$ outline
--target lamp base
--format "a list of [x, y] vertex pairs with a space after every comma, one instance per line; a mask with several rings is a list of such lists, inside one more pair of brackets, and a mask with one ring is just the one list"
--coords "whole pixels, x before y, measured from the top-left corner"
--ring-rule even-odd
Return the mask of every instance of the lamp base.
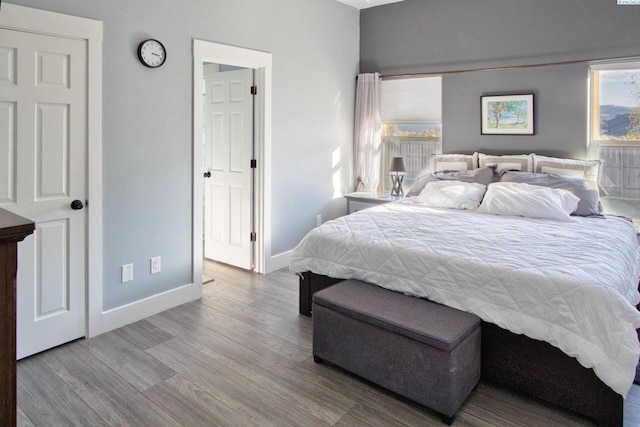
[[403, 180], [404, 176], [402, 175], [397, 175], [393, 174], [395, 175], [390, 175], [392, 183], [392, 186], [390, 195], [393, 196], [399, 196], [404, 195], [402, 187]]

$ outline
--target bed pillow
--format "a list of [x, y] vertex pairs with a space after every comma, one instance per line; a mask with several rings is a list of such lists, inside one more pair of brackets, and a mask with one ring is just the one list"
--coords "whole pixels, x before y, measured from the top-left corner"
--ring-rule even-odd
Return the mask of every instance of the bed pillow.
[[600, 165], [600, 160], [585, 160], [558, 158], [543, 156], [534, 154], [534, 172], [539, 173], [547, 173], [586, 179], [598, 182], [598, 176]]
[[486, 186], [482, 184], [459, 181], [444, 180], [440, 181], [427, 183], [415, 202], [425, 206], [434, 207], [460, 209], [473, 210], [478, 208], [486, 190]]
[[468, 182], [473, 182], [485, 185], [486, 186], [495, 181], [495, 177], [494, 173], [495, 169], [494, 167], [484, 167], [471, 170], [453, 172], [449, 171], [438, 172], [434, 175], [441, 180], [452, 180]]
[[407, 197], [416, 196], [420, 194], [428, 182], [432, 182], [440, 180], [450, 180], [479, 183], [486, 186], [495, 181], [496, 179], [493, 167], [485, 167], [471, 170], [451, 172], [438, 172], [434, 174], [426, 174], [418, 178], [412, 187], [407, 193]]
[[518, 216], [537, 218], [554, 219], [564, 221], [571, 220], [570, 214], [576, 209], [579, 199], [569, 191], [565, 190], [513, 182], [499, 182], [488, 185], [486, 193], [477, 211], [480, 212], [499, 215]]
[[436, 154], [431, 157], [431, 172], [452, 171], [459, 171], [470, 170], [478, 168], [478, 153], [471, 154], [473, 155], [457, 154]]
[[505, 171], [500, 177], [500, 182], [516, 182], [566, 190], [570, 192], [580, 199], [577, 207], [573, 214], [579, 216], [598, 216], [602, 214], [602, 208], [596, 181], [553, 174]]
[[506, 170], [513, 170], [527, 172], [533, 172], [533, 154], [523, 155], [490, 155], [479, 153], [479, 167], [492, 166], [496, 167], [496, 172], [500, 172]]
[[427, 183], [430, 182], [439, 181], [435, 174], [429, 173], [425, 173], [417, 178], [415, 182], [407, 192], [405, 197], [412, 197], [419, 196], [422, 191]]

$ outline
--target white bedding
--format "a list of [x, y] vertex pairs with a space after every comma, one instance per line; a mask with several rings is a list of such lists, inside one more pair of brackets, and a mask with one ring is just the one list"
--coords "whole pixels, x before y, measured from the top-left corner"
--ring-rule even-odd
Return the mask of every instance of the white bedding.
[[462, 210], [419, 207], [406, 200], [367, 209], [326, 223], [312, 230], [293, 251], [290, 258], [290, 270], [294, 272], [311, 272], [344, 279], [359, 279], [393, 290], [425, 298], [469, 312], [510, 331], [548, 342], [578, 360], [584, 367], [593, 368], [599, 379], [625, 398], [633, 382], [640, 349], [635, 329], [640, 327], [640, 315], [634, 306], [640, 301], [637, 289], [640, 274], [639, 247], [635, 229], [628, 221], [616, 217], [596, 218], [574, 217], [570, 222], [494, 215]]

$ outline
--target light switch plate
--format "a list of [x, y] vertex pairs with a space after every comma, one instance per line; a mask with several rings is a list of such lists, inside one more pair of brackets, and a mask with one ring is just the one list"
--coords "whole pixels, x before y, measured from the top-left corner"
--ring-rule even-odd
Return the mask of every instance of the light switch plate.
[[158, 257], [154, 257], [150, 259], [150, 272], [151, 274], [155, 274], [161, 272], [161, 258], [159, 255]]
[[121, 270], [121, 279], [122, 283], [125, 283], [133, 280], [133, 264], [125, 264], [127, 265], [122, 265]]

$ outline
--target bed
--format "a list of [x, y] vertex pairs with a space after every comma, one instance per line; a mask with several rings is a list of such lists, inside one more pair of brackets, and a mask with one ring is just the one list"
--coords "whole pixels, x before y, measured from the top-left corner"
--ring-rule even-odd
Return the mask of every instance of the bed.
[[[364, 210], [326, 223], [308, 233], [291, 254], [290, 270], [300, 274], [300, 313], [309, 315], [312, 293], [342, 279], [357, 279], [403, 293], [429, 299], [479, 316], [482, 320], [482, 375], [484, 379], [504, 385], [593, 418], [601, 425], [622, 425], [623, 402], [632, 384], [640, 352], [636, 331], [640, 326], [640, 315], [635, 307], [640, 300], [637, 288], [640, 274], [638, 238], [634, 226], [624, 218], [604, 216], [588, 210], [585, 215], [575, 215], [576, 207], [588, 198], [573, 197], [568, 205], [565, 190], [555, 192], [566, 198], [557, 202], [566, 215], [543, 217], [531, 209], [530, 195], [505, 203], [498, 190], [521, 190], [530, 184], [491, 183], [477, 196], [479, 187], [465, 184], [461, 191], [459, 181], [452, 179], [447, 184], [426, 182], [421, 194], [430, 186], [442, 191], [425, 204], [425, 197], [410, 198]], [[533, 174], [525, 178], [548, 179], [549, 175]], [[455, 195], [455, 204], [447, 199], [446, 191]], [[512, 175], [506, 181], [517, 181], [522, 177]], [[533, 185], [527, 191], [539, 191], [541, 186]], [[495, 209], [482, 208], [494, 201]]]

